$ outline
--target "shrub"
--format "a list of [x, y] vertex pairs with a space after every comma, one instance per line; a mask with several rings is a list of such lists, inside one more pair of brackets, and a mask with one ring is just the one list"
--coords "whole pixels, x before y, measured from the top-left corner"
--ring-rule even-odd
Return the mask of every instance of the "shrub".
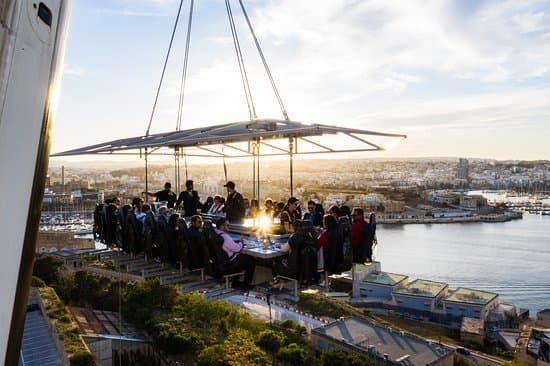
[[50, 286], [57, 284], [59, 282], [60, 276], [59, 270], [63, 265], [63, 260], [50, 256], [42, 256], [35, 259], [33, 269], [33, 275], [38, 277]]
[[291, 342], [288, 346], [281, 348], [277, 354], [277, 357], [284, 361], [285, 363], [289, 363], [290, 365], [294, 365], [298, 366], [305, 365], [306, 361], [307, 351], [296, 344]]
[[208, 347], [202, 350], [198, 357], [197, 364], [200, 366], [222, 366], [227, 365], [228, 361], [226, 353], [223, 345], [218, 344], [213, 346]]
[[270, 364], [270, 361], [265, 352], [258, 347], [254, 342], [252, 336], [247, 330], [237, 329], [232, 331], [226, 339], [223, 344], [226, 354], [228, 360], [227, 364], [231, 366], [250, 365], [260, 365], [264, 366]]
[[260, 333], [256, 342], [256, 344], [266, 351], [271, 352], [277, 352], [285, 343], [286, 339], [285, 335], [280, 332], [268, 329], [261, 332]]
[[42, 279], [36, 276], [32, 276], [32, 279], [31, 286], [36, 287], [42, 288], [40, 287], [46, 287], [47, 285]]
[[362, 366], [371, 365], [371, 362], [368, 356], [355, 354], [347, 353], [341, 350], [330, 350], [322, 353], [321, 358], [321, 366]]
[[197, 333], [191, 330], [185, 329], [181, 323], [176, 321], [168, 321], [166, 322], [157, 323], [154, 327], [152, 336], [155, 342], [159, 347], [162, 350], [168, 354], [193, 354], [199, 351], [204, 347], [204, 343]]
[[95, 366], [97, 365], [96, 361], [94, 357], [90, 352], [86, 351], [79, 351], [71, 356], [70, 359], [70, 365], [73, 366]]

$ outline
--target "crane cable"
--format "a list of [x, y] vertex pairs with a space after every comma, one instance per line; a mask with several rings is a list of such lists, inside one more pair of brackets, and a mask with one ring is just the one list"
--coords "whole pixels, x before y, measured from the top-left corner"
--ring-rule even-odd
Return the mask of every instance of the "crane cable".
[[180, 131], [183, 112], [183, 104], [185, 92], [186, 79], [187, 75], [190, 42], [192, 23], [193, 16], [194, 0], [191, 0], [188, 21], [186, 41], [183, 66], [182, 73], [181, 81], [180, 94], [176, 127], [176, 131]]
[[[190, 0], [190, 4], [186, 37], [186, 40], [184, 56], [184, 60], [182, 70], [179, 99], [177, 116], [176, 119], [176, 131], [180, 131], [183, 114], [183, 105], [184, 99], [188, 65], [190, 43], [192, 24], [194, 4], [194, 0]], [[175, 145], [174, 150], [176, 165], [176, 170], [175, 174], [177, 191], [180, 189], [180, 163], [179, 165], [180, 157], [180, 153], [179, 148]], [[188, 179], [187, 170], [187, 161], [185, 156], [186, 181]]]
[[261, 58], [264, 68], [269, 79], [273, 90], [278, 102], [285, 120], [289, 120], [288, 114], [284, 105], [282, 99], [276, 86], [275, 81], [272, 75], [269, 67], [253, 28], [243, 3], [242, 0], [239, 0], [239, 3], [253, 38], [258, 52]]
[[146, 131], [146, 137], [149, 137], [150, 129], [157, 104], [164, 77], [167, 65], [171, 51], [174, 38], [179, 20], [180, 15], [183, 3], [183, 0], [181, 0], [179, 6], [172, 32], [168, 48], [163, 67], [162, 71], [153, 106], [148, 124]]
[[230, 25], [232, 36], [240, 71], [244, 90], [248, 108], [249, 112], [250, 119], [253, 120], [257, 119], [257, 117], [253, 100], [247, 75], [243, 57], [235, 25], [230, 3], [229, 0], [225, 0], [226, 8]]

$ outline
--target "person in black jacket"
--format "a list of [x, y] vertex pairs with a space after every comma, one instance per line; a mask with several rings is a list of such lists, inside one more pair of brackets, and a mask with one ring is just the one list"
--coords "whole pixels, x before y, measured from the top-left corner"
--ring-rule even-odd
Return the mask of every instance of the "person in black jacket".
[[209, 274], [210, 270], [208, 268], [210, 255], [206, 236], [203, 230], [203, 218], [199, 215], [195, 215], [191, 217], [191, 225], [187, 232], [188, 246], [188, 266], [190, 270], [201, 268], [205, 268]]
[[176, 195], [177, 194], [172, 191], [171, 190], [171, 184], [170, 182], [166, 182], [164, 186], [164, 190], [163, 190], [153, 193], [145, 191], [141, 194], [147, 195], [151, 197], [155, 197], [158, 202], [167, 202], [167, 207], [169, 208], [173, 208], [175, 203], [177, 199]]
[[186, 184], [186, 191], [182, 191], [179, 196], [176, 203], [176, 207], [179, 207], [183, 202], [184, 213], [185, 217], [190, 217], [197, 214], [197, 209], [201, 205], [198, 193], [194, 188], [194, 184], [193, 180], [187, 180], [185, 184]]
[[117, 244], [117, 234], [116, 236], [118, 222], [117, 217], [117, 213], [118, 207], [113, 203], [109, 203], [106, 209], [106, 213], [104, 231], [104, 238], [106, 246], [112, 246]]
[[224, 211], [225, 209], [226, 217], [227, 221], [232, 222], [241, 222], [245, 216], [245, 208], [243, 196], [235, 190], [235, 182], [229, 181], [223, 186], [227, 188], [228, 194], [226, 201]]

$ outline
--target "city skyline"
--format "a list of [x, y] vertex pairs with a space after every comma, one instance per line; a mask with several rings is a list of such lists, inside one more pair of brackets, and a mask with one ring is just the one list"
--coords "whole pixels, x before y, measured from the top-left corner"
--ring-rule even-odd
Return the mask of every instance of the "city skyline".
[[[325, 123], [348, 127], [407, 134], [408, 138], [387, 153], [365, 153], [364, 157], [428, 157], [432, 156], [529, 160], [550, 159], [544, 143], [550, 129], [545, 122], [550, 116], [550, 47], [549, 1], [513, 2], [412, 2], [389, 4], [375, 1], [334, 3], [330, 2], [250, 1], [245, 4], [291, 118], [300, 121]], [[51, 152], [55, 152], [145, 133], [170, 35], [179, 2], [171, 0], [143, 0], [138, 2], [106, 1], [93, 3], [73, 2], [63, 81]], [[248, 115], [241, 87], [227, 20], [221, 3], [208, 0], [197, 3], [195, 8], [182, 129], [247, 119]], [[175, 129], [179, 83], [189, 2], [184, 2], [178, 31], [151, 132], [161, 132]], [[260, 63], [235, 2], [233, 9], [259, 116], [281, 118], [276, 101], [260, 68]]]

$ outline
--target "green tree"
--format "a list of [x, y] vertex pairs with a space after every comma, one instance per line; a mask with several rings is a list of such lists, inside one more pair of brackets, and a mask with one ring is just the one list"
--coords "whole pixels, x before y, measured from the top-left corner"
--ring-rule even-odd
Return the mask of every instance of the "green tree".
[[170, 321], [157, 323], [153, 328], [152, 335], [153, 339], [160, 349], [168, 354], [183, 354], [191, 356], [198, 352], [204, 348], [204, 342], [197, 333], [192, 330], [186, 329], [181, 322], [172, 320]]
[[305, 349], [299, 346], [295, 343], [288, 344], [288, 346], [281, 348], [277, 354], [277, 357], [290, 365], [300, 366], [305, 365], [307, 353]]
[[155, 314], [162, 311], [171, 312], [175, 304], [178, 297], [176, 286], [160, 286], [159, 279], [152, 279], [144, 282], [139, 282], [127, 287], [123, 312], [127, 317], [141, 327], [146, 327], [154, 318]]
[[269, 329], [266, 329], [259, 334], [256, 344], [266, 351], [274, 353], [278, 351], [285, 343], [286, 339], [285, 335], [280, 332]]
[[70, 358], [70, 365], [73, 366], [96, 366], [97, 364], [95, 358], [90, 352], [86, 351], [81, 351], [74, 353]]
[[60, 274], [59, 270], [63, 265], [63, 260], [55, 257], [49, 256], [42, 256], [35, 259], [33, 269], [33, 275], [38, 277], [50, 286], [56, 285], [60, 279]]
[[224, 366], [228, 364], [227, 356], [223, 345], [220, 344], [212, 346], [203, 349], [198, 357], [197, 364], [200, 366]]
[[347, 353], [341, 350], [331, 350], [322, 353], [321, 358], [321, 366], [367, 366], [372, 364], [368, 356], [359, 354]]
[[227, 355], [228, 365], [233, 366], [260, 365], [264, 366], [272, 364], [266, 353], [256, 345], [250, 332], [242, 329], [236, 329], [232, 331], [226, 339], [223, 344]]

